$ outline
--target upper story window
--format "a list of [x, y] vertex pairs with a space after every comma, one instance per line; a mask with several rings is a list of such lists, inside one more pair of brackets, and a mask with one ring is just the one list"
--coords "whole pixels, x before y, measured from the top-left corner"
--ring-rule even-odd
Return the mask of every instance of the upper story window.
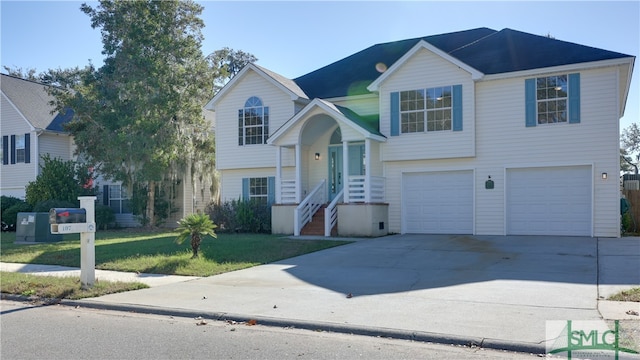
[[16, 163], [25, 163], [26, 158], [25, 137], [24, 135], [16, 135], [15, 138], [15, 155]]
[[401, 133], [421, 132], [428, 131], [444, 131], [452, 129], [452, 86], [440, 87], [400, 92]]
[[456, 85], [397, 92], [391, 93], [391, 135], [396, 136], [402, 133], [419, 133], [441, 131], [462, 131], [462, 85]]
[[580, 123], [580, 73], [565, 74], [527, 79], [525, 81], [525, 114], [527, 127], [535, 127], [535, 125], [569, 123]]
[[567, 90], [568, 86], [567, 79], [567, 75], [561, 75], [559, 76], [540, 77], [536, 79], [537, 120], [538, 124], [559, 123], [567, 123]]
[[269, 108], [264, 106], [260, 98], [253, 96], [248, 99], [245, 103], [244, 108], [238, 111], [239, 140], [238, 145], [265, 144], [269, 134]]

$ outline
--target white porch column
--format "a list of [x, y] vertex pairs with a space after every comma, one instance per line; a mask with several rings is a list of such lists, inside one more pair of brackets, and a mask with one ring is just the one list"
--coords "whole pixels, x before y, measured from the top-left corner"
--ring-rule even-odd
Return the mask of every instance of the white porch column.
[[365, 189], [365, 203], [371, 203], [371, 184], [372, 180], [371, 169], [371, 139], [367, 138], [365, 140], [365, 185], [364, 183]]
[[349, 147], [347, 141], [343, 141], [343, 181], [344, 199], [344, 203], [349, 203], [349, 153], [348, 151]]
[[277, 205], [282, 203], [281, 195], [282, 183], [281, 185], [282, 177], [282, 169], [281, 150], [281, 146], [276, 146], [276, 163], [275, 186], [275, 201]]
[[296, 169], [295, 168], [296, 175], [296, 203], [300, 203], [302, 200], [301, 182], [302, 174], [302, 167], [301, 144], [297, 143], [295, 146], [295, 155]]

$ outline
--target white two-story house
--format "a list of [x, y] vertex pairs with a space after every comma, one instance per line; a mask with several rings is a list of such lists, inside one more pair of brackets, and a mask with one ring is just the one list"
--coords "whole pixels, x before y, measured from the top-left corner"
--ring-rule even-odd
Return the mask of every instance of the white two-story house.
[[314, 218], [324, 224], [324, 235], [357, 236], [379, 236], [391, 233], [425, 233], [511, 235], [619, 236], [619, 120], [624, 113], [635, 57], [508, 29], [496, 31], [487, 27], [375, 45], [296, 79], [289, 79], [254, 64], [248, 65], [205, 106], [216, 113], [217, 162], [221, 183], [221, 200], [258, 199], [272, 204], [272, 232], [287, 234], [303, 234]]

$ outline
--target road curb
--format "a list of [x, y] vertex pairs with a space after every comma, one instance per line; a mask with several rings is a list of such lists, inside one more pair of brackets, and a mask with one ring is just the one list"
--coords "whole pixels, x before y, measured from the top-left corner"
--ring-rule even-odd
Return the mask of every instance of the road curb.
[[478, 337], [396, 329], [357, 325], [322, 322], [314, 322], [298, 320], [257, 316], [219, 312], [186, 310], [186, 309], [157, 307], [132, 304], [109, 304], [87, 300], [60, 300], [59, 305], [106, 310], [191, 318], [201, 317], [207, 319], [218, 321], [232, 321], [240, 323], [245, 323], [254, 319], [258, 325], [286, 328], [288, 327], [307, 330], [359, 335], [386, 338], [471, 347], [536, 354], [546, 354], [545, 344], [530, 343]]

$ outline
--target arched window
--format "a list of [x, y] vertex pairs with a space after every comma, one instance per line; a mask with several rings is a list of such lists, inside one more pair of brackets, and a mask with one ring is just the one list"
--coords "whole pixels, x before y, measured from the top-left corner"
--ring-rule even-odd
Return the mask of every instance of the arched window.
[[239, 138], [239, 145], [264, 144], [269, 136], [269, 108], [264, 106], [261, 99], [255, 96], [251, 96], [245, 103], [244, 108], [239, 110], [238, 114]]

